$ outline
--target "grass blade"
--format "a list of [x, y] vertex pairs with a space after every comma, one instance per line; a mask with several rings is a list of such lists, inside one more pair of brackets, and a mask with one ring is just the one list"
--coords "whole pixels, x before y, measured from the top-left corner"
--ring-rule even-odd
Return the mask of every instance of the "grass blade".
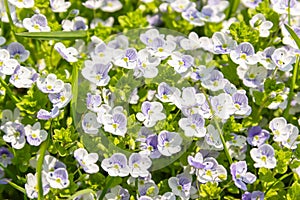
[[288, 31], [296, 43], [299, 49], [300, 49], [300, 40], [298, 36], [293, 30], [291, 27], [286, 24], [284, 24], [285, 27]]
[[30, 38], [34, 39], [45, 40], [73, 40], [87, 37], [87, 32], [85, 31], [75, 31], [71, 32], [61, 31], [56, 31], [52, 32], [28, 32], [16, 33], [17, 36]]
[[227, 16], [226, 19], [230, 19], [228, 18], [232, 17], [232, 14], [235, 14], [238, 7], [240, 3], [240, 0], [229, 0], [229, 4], [227, 12]]

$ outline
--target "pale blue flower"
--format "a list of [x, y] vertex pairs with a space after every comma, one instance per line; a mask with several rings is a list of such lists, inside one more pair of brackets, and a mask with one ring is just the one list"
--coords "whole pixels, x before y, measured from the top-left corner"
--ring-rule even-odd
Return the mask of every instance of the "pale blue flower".
[[292, 124], [288, 124], [287, 127], [288, 125], [289, 132], [289, 136], [287, 140], [282, 142], [282, 145], [290, 149], [294, 149], [293, 150], [297, 148], [297, 146], [300, 142], [299, 140], [297, 141], [299, 133], [299, 129], [295, 126]]
[[242, 0], [242, 2], [246, 7], [254, 9], [259, 5], [260, 2], [261, 4], [262, 0]]
[[267, 48], [263, 51], [261, 51], [257, 52], [257, 56], [258, 55], [260, 60], [259, 61], [266, 69], [271, 70], [275, 69], [276, 67], [276, 65], [272, 59], [272, 54], [274, 53], [275, 49], [274, 47], [269, 47]]
[[178, 153], [181, 149], [182, 140], [183, 140], [179, 134], [175, 132], [163, 131], [161, 131], [158, 136], [158, 149], [161, 154], [165, 156], [170, 156], [176, 153]]
[[140, 196], [144, 196], [146, 195], [150, 198], [152, 197], [153, 198], [157, 196], [159, 192], [159, 188], [158, 187], [155, 183], [154, 181], [150, 180], [151, 181], [146, 181], [146, 183], [143, 179], [143, 181], [139, 181], [138, 185], [138, 189]]
[[287, 126], [287, 122], [285, 118], [281, 117], [277, 117], [273, 119], [272, 119], [269, 124], [269, 128], [270, 128], [274, 136], [273, 135], [273, 140], [277, 142], [280, 142], [287, 141], [287, 140], [289, 136], [289, 127]]
[[74, 156], [75, 158], [78, 162], [85, 172], [90, 174], [97, 173], [99, 170], [99, 168], [97, 164], [96, 163], [98, 160], [98, 154], [96, 153], [89, 153], [83, 148], [79, 148], [74, 151]]
[[238, 118], [243, 118], [250, 115], [252, 110], [252, 109], [248, 104], [248, 98], [246, 94], [246, 91], [242, 90], [240, 90], [232, 94], [233, 103], [237, 110], [234, 113], [235, 117]]
[[71, 3], [69, 2], [65, 2], [65, 0], [50, 0], [51, 11], [52, 10], [54, 12], [61, 13], [62, 11], [62, 13], [67, 11], [67, 10], [71, 5]]
[[157, 67], [160, 63], [161, 61], [158, 57], [154, 57], [150, 55], [152, 54], [146, 49], [143, 49], [138, 52], [138, 56], [137, 65], [135, 70], [135, 76], [138, 77], [142, 76], [146, 78], [153, 78], [157, 76], [158, 75], [158, 71]]
[[88, 0], [85, 2], [81, 4], [87, 8], [92, 9], [94, 9], [95, 10], [100, 8], [102, 6], [103, 2], [103, 0]]
[[64, 168], [60, 168], [56, 169], [52, 172], [50, 172], [48, 173], [46, 178], [49, 183], [51, 188], [59, 189], [63, 189], [68, 187], [70, 183], [68, 179], [68, 173], [66, 169]]
[[158, 158], [162, 155], [161, 154], [158, 149], [158, 136], [155, 134], [149, 134], [142, 142], [141, 140], [140, 149], [142, 150], [141, 153], [142, 153], [149, 156], [151, 158]]
[[226, 93], [222, 93], [220, 94], [212, 97], [211, 102], [212, 108], [214, 112], [214, 115], [222, 119], [227, 119], [233, 114], [237, 111], [237, 109], [234, 104], [232, 97], [228, 94]]
[[30, 53], [29, 51], [25, 49], [23, 45], [17, 42], [13, 42], [8, 45], [7, 49], [10, 55], [10, 57], [15, 59], [21, 62], [22, 62], [26, 61], [29, 57]]
[[228, 80], [224, 78], [224, 76], [221, 71], [216, 70], [214, 70], [210, 72], [210, 76], [201, 82], [202, 86], [212, 91], [216, 91], [224, 89], [225, 85], [229, 82]]
[[191, 7], [195, 7], [196, 6], [194, 2], [192, 2], [189, 0], [174, 0], [170, 5], [173, 10], [177, 12], [182, 12]]
[[101, 125], [98, 121], [97, 119], [97, 115], [95, 113], [90, 112], [86, 113], [83, 117], [82, 122], [82, 127], [85, 133], [95, 135], [99, 132], [99, 127], [100, 129]]
[[9, 4], [10, 3], [18, 8], [30, 8], [34, 7], [34, 0], [9, 0]]
[[48, 74], [47, 77], [39, 77], [37, 81], [37, 85], [40, 90], [44, 93], [48, 93], [52, 94], [61, 92], [64, 87], [64, 82], [61, 80], [59, 78], [58, 80], [56, 75], [51, 73], [52, 74]]
[[127, 37], [124, 35], [121, 35], [117, 36], [112, 40], [110, 42], [109, 41], [107, 45], [109, 48], [118, 49], [122, 49], [124, 50], [128, 48], [129, 46], [129, 41], [128, 37]]
[[[12, 153], [5, 147], [0, 147], [0, 162], [3, 167], [7, 167], [8, 165], [12, 163], [11, 161], [14, 157]], [[1, 166], [0, 168], [1, 170]]]
[[278, 69], [285, 72], [290, 71], [293, 69], [293, 65], [295, 62], [295, 56], [293, 55], [284, 48], [282, 47], [280, 48], [275, 50], [272, 55], [271, 57], [275, 64], [277, 65]]
[[29, 18], [24, 18], [23, 21], [23, 25], [25, 29], [26, 29], [30, 32], [50, 32], [51, 30], [49, 26], [48, 27], [48, 22], [46, 17], [42, 14], [36, 14]]
[[181, 118], [178, 123], [180, 127], [181, 128], [183, 129], [186, 136], [189, 137], [204, 137], [206, 133], [206, 130], [204, 126], [205, 122], [203, 118], [200, 114], [194, 114], [186, 118]]
[[183, 73], [185, 72], [194, 65], [194, 58], [192, 56], [183, 54], [179, 52], [173, 52], [172, 56], [171, 54], [171, 59], [166, 62], [170, 65], [170, 66], [174, 68], [174, 70], [178, 73]]
[[150, 174], [149, 173], [148, 169], [151, 167], [152, 163], [151, 159], [147, 156], [140, 153], [134, 153], [132, 154], [131, 154], [128, 161], [130, 170], [130, 174], [131, 176], [136, 178], [139, 177], [146, 177]]
[[90, 110], [94, 112], [98, 112], [100, 109], [100, 107], [102, 103], [102, 99], [100, 94], [94, 94], [94, 95], [90, 93], [87, 93], [86, 103], [86, 107]]
[[200, 48], [200, 39], [196, 32], [190, 32], [188, 38], [185, 38], [180, 41], [180, 46], [185, 50], [195, 50], [199, 48]]
[[6, 39], [2, 36], [0, 36], [0, 46], [4, 44], [6, 41]]
[[28, 88], [32, 87], [33, 83], [35, 83], [38, 77], [38, 75], [34, 69], [32, 68], [20, 66], [17, 66], [14, 72], [10, 78], [9, 80], [11, 84], [18, 88]]
[[255, 168], [259, 168], [263, 167], [266, 168], [271, 169], [275, 167], [277, 163], [274, 150], [272, 146], [268, 144], [264, 144], [256, 148], [251, 149], [250, 154], [251, 158], [255, 161], [254, 166]]
[[[203, 26], [205, 24], [203, 19], [200, 18], [201, 14], [195, 7], [189, 7], [189, 8], [183, 11], [182, 14], [182, 18], [188, 21], [189, 22], [193, 25], [198, 26]], [[187, 47], [188, 49], [191, 48], [195, 48], [197, 44], [193, 44], [192, 46], [191, 44], [191, 47]], [[195, 47], [192, 47], [193, 45]]]
[[239, 78], [244, 82], [242, 83], [248, 87], [254, 88], [258, 88], [263, 85], [265, 79], [267, 78], [268, 72], [266, 68], [261, 66], [257, 66], [256, 64], [254, 65], [242, 65], [238, 66], [237, 71]]
[[[291, 16], [299, 16], [300, 14], [300, 6], [298, 1], [294, 0], [272, 0], [272, 4], [273, 10], [279, 14], [288, 14], [290, 13]], [[288, 12], [288, 10], [289, 10], [291, 11]]]
[[246, 137], [241, 135], [236, 135], [238, 134], [231, 133], [230, 135], [234, 136], [233, 137], [232, 139], [226, 142], [226, 145], [228, 149], [229, 153], [231, 157], [236, 159], [239, 160], [244, 160], [246, 157], [247, 145], [246, 141]]
[[53, 93], [48, 95], [48, 96], [50, 100], [53, 104], [53, 106], [57, 106], [60, 109], [64, 107], [71, 101], [72, 97], [72, 89], [71, 84], [67, 83], [64, 83], [64, 87], [62, 89], [59, 93]]
[[252, 193], [248, 192], [245, 192], [242, 196], [242, 200], [262, 200], [266, 199], [264, 197], [264, 193], [260, 191], [253, 191]]
[[212, 37], [212, 41], [214, 46], [214, 52], [217, 54], [228, 54], [233, 50], [236, 48], [237, 44], [238, 43], [234, 40], [228, 35], [222, 32], [215, 32]]
[[107, 46], [102, 40], [100, 43], [96, 45], [94, 49], [90, 54], [91, 57], [94, 62], [98, 63], [107, 64], [111, 62], [114, 54], [115, 49], [112, 48]]
[[111, 13], [119, 10], [122, 9], [123, 5], [122, 4], [119, 0], [103, 0], [103, 3], [100, 9], [105, 12], [109, 12]]
[[259, 31], [260, 35], [260, 37], [267, 37], [271, 34], [270, 33], [269, 29], [271, 29], [273, 25], [274, 24], [270, 21], [267, 21], [264, 15], [260, 13], [259, 13], [255, 15], [254, 15], [250, 21], [249, 22], [250, 26]]
[[[25, 185], [25, 189], [27, 196], [31, 199], [38, 198], [38, 185], [37, 172], [34, 176], [32, 173], [30, 173], [26, 175], [26, 179], [27, 181]], [[50, 186], [46, 179], [46, 176], [44, 171], [42, 171], [42, 184], [43, 194], [44, 196], [48, 194], [50, 190]]]
[[59, 42], [54, 45], [54, 48], [63, 58], [64, 59], [69, 62], [76, 62], [78, 61], [77, 57], [79, 54], [77, 49], [73, 47], [70, 47], [66, 48], [64, 44], [60, 42]]
[[114, 57], [114, 64], [121, 67], [128, 69], [133, 69], [137, 67], [137, 59], [138, 57], [136, 49], [132, 48], [128, 48], [122, 52], [118, 53], [119, 54]]
[[225, 168], [221, 165], [219, 165], [215, 158], [209, 157], [208, 157], [203, 160], [203, 165], [206, 167], [202, 167], [196, 170], [196, 173], [197, 179], [200, 183], [215, 182], [221, 182], [227, 179], [227, 172]]
[[79, 16], [77, 16], [72, 20], [63, 20], [62, 23], [62, 27], [64, 31], [72, 31], [87, 30], [88, 28], [87, 21], [88, 23], [87, 19]]
[[11, 146], [16, 149], [22, 149], [25, 145], [26, 141], [25, 136], [25, 130], [23, 125], [19, 123], [15, 122], [8, 122], [6, 123], [0, 127], [0, 129], [6, 134], [4, 135], [3, 136], [3, 140], [6, 142], [11, 143]]
[[190, 199], [191, 191], [190, 193], [192, 186], [192, 176], [190, 175], [180, 174], [175, 177], [172, 177], [168, 179], [168, 184], [172, 191], [172, 193], [184, 200], [186, 200]]
[[59, 114], [59, 108], [57, 107], [53, 107], [50, 112], [46, 110], [42, 109], [39, 110], [37, 114], [37, 118], [43, 120], [48, 120], [52, 118], [56, 118]]
[[172, 54], [176, 47], [176, 43], [172, 41], [167, 41], [160, 37], [157, 37], [152, 40], [153, 41], [149, 44], [148, 48], [152, 55], [158, 57], [162, 59], [165, 59]]
[[269, 139], [270, 135], [270, 134], [267, 130], [263, 129], [259, 126], [254, 126], [248, 129], [248, 134], [247, 141], [250, 145], [255, 146], [259, 146], [263, 144]]
[[247, 172], [247, 163], [244, 161], [241, 161], [231, 164], [230, 169], [233, 180], [236, 186], [241, 189], [245, 191], [247, 190], [247, 188], [246, 184], [251, 184], [255, 182], [256, 180], [256, 176], [253, 174], [249, 172]]
[[207, 127], [207, 134], [205, 136], [205, 140], [207, 143], [208, 144], [219, 150], [222, 150], [223, 149], [223, 145], [218, 131], [213, 125], [209, 124]]
[[206, 22], [218, 23], [225, 19], [226, 16], [225, 15], [217, 6], [207, 5], [203, 7], [202, 8], [200, 12], [200, 19], [201, 19]]
[[105, 65], [101, 63], [97, 63], [89, 60], [86, 61], [85, 62], [85, 66], [81, 71], [84, 78], [97, 85], [98, 86], [106, 86], [108, 83], [110, 79], [108, 73], [112, 66], [111, 62]]
[[255, 53], [254, 48], [252, 44], [248, 42], [244, 42], [240, 44], [239, 44], [236, 49], [231, 51], [230, 53], [230, 57], [233, 62], [240, 65], [251, 65], [255, 64], [259, 61], [258, 57]]
[[115, 199], [124, 200], [129, 200], [130, 196], [130, 195], [127, 189], [122, 188], [120, 185], [118, 185], [116, 186], [112, 188], [111, 188], [109, 193], [105, 194], [105, 199], [108, 200], [117, 200]]
[[154, 102], [144, 101], [142, 104], [142, 109], [141, 107], [142, 112], [138, 112], [136, 115], [136, 116], [138, 120], [143, 122], [143, 124], [147, 127], [153, 127], [157, 122], [166, 118], [166, 116], [163, 112], [162, 114], [163, 109], [163, 105], [162, 104], [158, 102]]
[[27, 142], [31, 145], [35, 146], [39, 146], [41, 143], [47, 139], [48, 134], [45, 130], [41, 130], [41, 127], [40, 122], [36, 122], [33, 126], [29, 125], [26, 125], [25, 128], [25, 133], [27, 140]]
[[111, 176], [117, 176], [124, 177], [129, 175], [130, 171], [130, 169], [127, 163], [127, 159], [125, 155], [121, 153], [115, 153], [109, 158], [104, 159], [101, 163], [101, 167]]
[[127, 131], [127, 118], [125, 114], [123, 112], [123, 108], [121, 107], [116, 107], [112, 110], [111, 114], [106, 114], [103, 119], [104, 129], [105, 131], [113, 134], [114, 135], [120, 136], [124, 137]]
[[211, 74], [213, 70], [214, 72], [214, 67], [207, 67], [203, 65], [201, 65], [194, 67], [197, 69], [193, 70], [193, 71], [190, 76], [191, 76], [192, 79], [197, 81], [198, 80], [204, 81], [210, 78], [210, 74]]
[[17, 67], [19, 66], [19, 62], [15, 59], [12, 59], [11, 60], [9, 51], [8, 51], [4, 49], [0, 49], [0, 73], [7, 75], [12, 75]]
[[175, 102], [178, 97], [179, 99], [180, 94], [180, 90], [178, 88], [169, 86], [167, 83], [163, 82], [161, 82], [158, 86], [157, 90], [157, 94], [155, 96], [161, 101], [165, 103], [170, 102], [170, 103], [174, 103]]

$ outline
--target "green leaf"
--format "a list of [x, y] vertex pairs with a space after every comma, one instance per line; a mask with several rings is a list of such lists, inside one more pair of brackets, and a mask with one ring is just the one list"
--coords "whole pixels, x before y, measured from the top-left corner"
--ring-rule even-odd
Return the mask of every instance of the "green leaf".
[[275, 151], [276, 153], [277, 164], [275, 169], [279, 174], [283, 174], [286, 173], [287, 169], [288, 169], [288, 165], [290, 164], [289, 162], [292, 156], [292, 152], [290, 150], [286, 150], [280, 149], [281, 150]]
[[287, 200], [291, 200], [300, 199], [300, 184], [296, 182], [294, 182], [292, 186], [288, 189], [287, 198]]
[[199, 193], [202, 198], [209, 199], [216, 199], [221, 196], [220, 195], [222, 189], [220, 187], [219, 188], [217, 183], [213, 183], [209, 182], [205, 184], [201, 184], [200, 186], [200, 190]]
[[237, 9], [240, 4], [240, 0], [229, 0], [229, 4], [230, 4], [228, 7], [227, 15], [227, 19], [228, 19], [234, 14], [235, 14]]
[[71, 32], [61, 31], [55, 31], [53, 32], [28, 32], [16, 33], [17, 36], [24, 37], [41, 40], [75, 40], [81, 38], [86, 38], [87, 36], [87, 32], [85, 31], [75, 31]]
[[300, 40], [298, 36], [291, 27], [286, 24], [284, 24], [285, 27], [288, 31], [292, 37], [295, 41], [299, 49], [300, 49]]

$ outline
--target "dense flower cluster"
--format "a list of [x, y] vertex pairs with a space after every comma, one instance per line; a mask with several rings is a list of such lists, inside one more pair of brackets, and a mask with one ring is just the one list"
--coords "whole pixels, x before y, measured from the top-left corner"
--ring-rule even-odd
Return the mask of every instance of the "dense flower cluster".
[[12, 198], [11, 194], [17, 190], [25, 194], [16, 194], [15, 198], [21, 198], [25, 195], [31, 199], [58, 199], [62, 198], [77, 199], [167, 200], [183, 199], [271, 199], [278, 198], [295, 199], [299, 198], [300, 158], [299, 154], [300, 96], [299, 88], [300, 4], [297, 0], [244, 0], [238, 1], [216, 0], [199, 1], [189, 0], [88, 0], [84, 1], [64, 0], [0, 0], [0, 100], [1, 104], [0, 149], [0, 199]]

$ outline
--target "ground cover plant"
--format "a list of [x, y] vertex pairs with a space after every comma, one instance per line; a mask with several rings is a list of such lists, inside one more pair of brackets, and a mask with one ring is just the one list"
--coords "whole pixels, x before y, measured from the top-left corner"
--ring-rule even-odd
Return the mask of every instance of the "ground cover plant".
[[300, 2], [293, 0], [199, 0], [90, 0], [84, 1], [66, 0], [0, 0], [0, 105], [1, 109], [0, 140], [0, 199], [89, 199], [121, 200], [232, 199], [300, 199], [300, 149], [299, 145], [300, 79], [299, 61], [300, 57]]

